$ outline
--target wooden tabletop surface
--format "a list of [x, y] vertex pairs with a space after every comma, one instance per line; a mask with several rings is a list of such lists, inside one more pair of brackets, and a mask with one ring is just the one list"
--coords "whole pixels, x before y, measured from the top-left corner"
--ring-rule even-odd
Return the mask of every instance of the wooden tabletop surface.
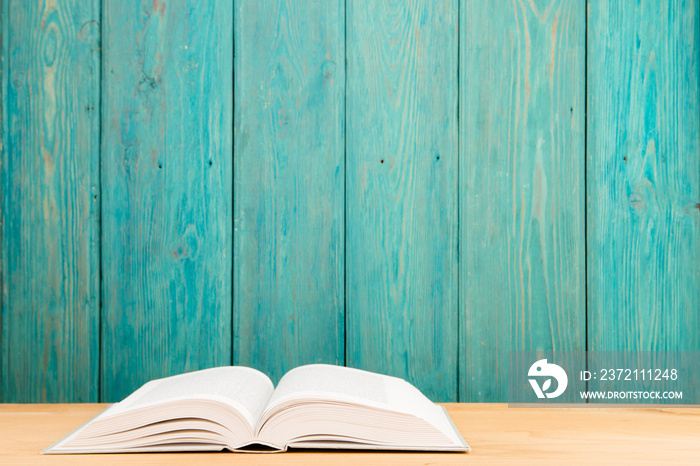
[[105, 455], [39, 455], [40, 451], [77, 427], [106, 407], [102, 404], [0, 404], [0, 464], [268, 464], [300, 465], [331, 464], [335, 466], [363, 464], [429, 465], [448, 464], [601, 464], [698, 464], [700, 460], [700, 408], [510, 408], [505, 404], [461, 404], [445, 404], [457, 427], [474, 450], [470, 453], [418, 453], [297, 451], [280, 454], [191, 453]]

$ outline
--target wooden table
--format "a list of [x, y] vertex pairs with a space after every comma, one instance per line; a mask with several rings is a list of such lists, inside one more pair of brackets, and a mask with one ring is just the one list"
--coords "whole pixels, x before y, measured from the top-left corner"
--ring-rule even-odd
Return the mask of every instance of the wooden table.
[[106, 455], [38, 455], [40, 451], [89, 419], [106, 406], [101, 404], [0, 404], [0, 464], [225, 464], [331, 464], [335, 466], [361, 464], [429, 465], [446, 464], [566, 464], [577, 463], [618, 464], [700, 464], [700, 408], [509, 408], [504, 404], [445, 404], [455, 423], [474, 450], [470, 454], [450, 453], [316, 452], [299, 451], [280, 454], [190, 453]]

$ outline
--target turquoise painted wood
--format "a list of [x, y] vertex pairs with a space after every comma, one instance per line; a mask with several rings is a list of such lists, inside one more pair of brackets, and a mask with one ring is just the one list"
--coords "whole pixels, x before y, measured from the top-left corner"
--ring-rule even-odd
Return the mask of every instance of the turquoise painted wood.
[[435, 401], [506, 401], [509, 350], [700, 350], [700, 7], [697, 0], [641, 1], [312, 0], [308, 1], [68, 0], [28, 2], [4, 0], [0, 8], [0, 401], [116, 401], [150, 378], [232, 362], [257, 367], [276, 379], [295, 365], [316, 362], [344, 364], [407, 378]]
[[406, 378], [434, 400], [449, 401], [457, 400], [458, 318], [458, 188], [457, 75], [458, 2], [449, 0], [429, 2], [405, 1], [347, 1], [346, 175], [346, 303], [347, 365]]
[[700, 5], [695, 1], [621, 3], [611, 1], [591, 1], [589, 13], [588, 58], [588, 161], [587, 165], [588, 213], [588, 335], [590, 350], [700, 350]]
[[274, 1], [267, 2], [239, 1], [235, 3], [235, 57], [234, 292], [234, 363], [260, 368], [275, 380], [296, 365], [319, 362], [343, 365], [344, 361], [344, 148], [344, 5], [342, 1], [317, 0], [301, 2]]
[[0, 176], [2, 203], [0, 218], [1, 319], [0, 402], [30, 402], [97, 401], [99, 322], [99, 176], [100, 55], [99, 2], [95, 0], [43, 2], [7, 0], [2, 3], [2, 143], [0, 157]]
[[583, 2], [569, 1], [539, 2], [462, 1], [460, 47], [460, 313], [460, 401], [506, 401], [508, 390], [508, 351], [585, 350], [585, 171], [584, 127], [585, 123], [585, 12]]
[[101, 401], [117, 401], [149, 379], [201, 368], [231, 363], [232, 331], [232, 195], [233, 7], [229, 2], [161, 1], [127, 2], [107, 0], [104, 12], [102, 155], [102, 296]]

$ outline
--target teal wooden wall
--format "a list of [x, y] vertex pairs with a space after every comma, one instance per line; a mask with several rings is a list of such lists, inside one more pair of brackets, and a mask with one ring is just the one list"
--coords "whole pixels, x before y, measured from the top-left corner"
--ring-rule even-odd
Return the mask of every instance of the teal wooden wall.
[[242, 364], [259, 368], [276, 379], [295, 365], [318, 362], [348, 365], [405, 377], [436, 401], [505, 401], [509, 350], [700, 350], [700, 4], [696, 1], [572, 1], [383, 0], [237, 1], [2, 0], [0, 11], [1, 140], [0, 165], [0, 402], [116, 401], [151, 378], [217, 365]]

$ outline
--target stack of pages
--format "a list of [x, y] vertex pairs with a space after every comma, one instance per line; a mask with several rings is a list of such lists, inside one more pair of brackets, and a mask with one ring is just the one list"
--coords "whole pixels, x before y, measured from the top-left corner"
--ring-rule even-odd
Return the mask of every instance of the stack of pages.
[[269, 378], [259, 371], [245, 367], [221, 367], [184, 374], [148, 382], [121, 402], [111, 406], [90, 421], [44, 451], [48, 454], [151, 452], [176, 451], [286, 451], [289, 447], [310, 448], [455, 451], [464, 452], [471, 450], [444, 409], [434, 404], [417, 389], [401, 379], [350, 368], [319, 364], [298, 367], [288, 372], [275, 388]]

